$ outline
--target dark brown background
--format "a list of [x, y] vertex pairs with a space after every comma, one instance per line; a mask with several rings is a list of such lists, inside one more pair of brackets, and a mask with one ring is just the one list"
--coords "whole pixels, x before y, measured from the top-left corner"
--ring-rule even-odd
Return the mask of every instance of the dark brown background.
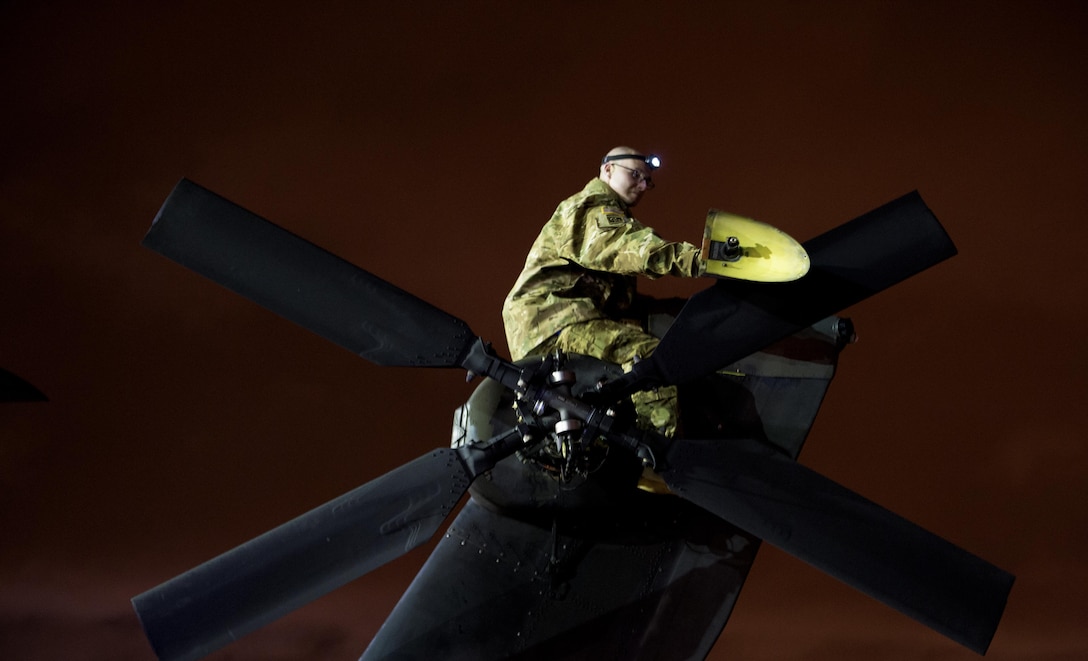
[[[1085, 74], [1087, 11], [1079, 2], [867, 2], [654, 3], [628, 2], [97, 3], [8, 1], [0, 9], [0, 259], [0, 364], [45, 390], [51, 402], [0, 406], [0, 656], [6, 659], [150, 659], [127, 599], [185, 569], [448, 440], [451, 412], [470, 391], [458, 372], [375, 368], [138, 246], [153, 214], [179, 177], [191, 178], [469, 321], [475, 331], [504, 348], [499, 308], [534, 236], [557, 202], [593, 177], [600, 154], [620, 142], [655, 151], [666, 163], [638, 214], [667, 237], [695, 241], [711, 205], [770, 222], [803, 240], [916, 188], [956, 239], [961, 256], [850, 310], [862, 340], [848, 350], [802, 459], [809, 465], [1019, 575], [990, 659], [1074, 659], [1088, 655], [1084, 411], [1088, 363], [1083, 343], [1088, 95]], [[971, 659], [971, 653], [769, 547], [760, 558], [713, 659]], [[425, 555], [420, 550], [229, 648], [218, 659], [356, 659]], [[649, 285], [654, 295], [690, 294], [699, 283]]]

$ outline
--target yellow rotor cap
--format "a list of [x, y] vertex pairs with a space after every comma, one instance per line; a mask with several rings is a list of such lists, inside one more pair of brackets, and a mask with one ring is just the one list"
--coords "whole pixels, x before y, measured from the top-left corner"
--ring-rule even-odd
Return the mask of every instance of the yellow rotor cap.
[[702, 247], [702, 256], [706, 275], [759, 282], [786, 282], [799, 279], [808, 272], [810, 264], [808, 254], [800, 244], [786, 233], [770, 225], [758, 221], [717, 210], [712, 209], [708, 212]]

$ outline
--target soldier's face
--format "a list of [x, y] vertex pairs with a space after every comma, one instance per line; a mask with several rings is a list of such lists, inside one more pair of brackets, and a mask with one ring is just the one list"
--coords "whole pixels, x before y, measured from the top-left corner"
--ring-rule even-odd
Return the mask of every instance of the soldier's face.
[[650, 168], [642, 161], [635, 159], [626, 159], [621, 162], [611, 162], [606, 169], [607, 181], [611, 187], [628, 206], [635, 206], [643, 194], [653, 186]]

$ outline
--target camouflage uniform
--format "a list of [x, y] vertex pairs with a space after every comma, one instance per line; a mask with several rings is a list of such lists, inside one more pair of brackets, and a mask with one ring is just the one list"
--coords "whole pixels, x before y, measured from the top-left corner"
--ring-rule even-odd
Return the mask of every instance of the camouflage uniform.
[[[667, 242], [631, 216], [626, 205], [603, 179], [594, 178], [578, 193], [562, 202], [540, 233], [527, 258], [523, 271], [503, 304], [503, 316], [510, 352], [515, 361], [529, 355], [542, 355], [555, 348], [596, 357], [628, 368], [635, 358], [648, 356], [659, 341], [643, 331], [633, 309], [637, 307], [636, 276], [655, 278], [665, 275], [692, 277], [700, 274], [699, 248], [691, 244]], [[645, 424], [672, 431], [676, 424], [675, 389], [669, 388], [634, 399]], [[639, 407], [638, 399], [649, 400]]]

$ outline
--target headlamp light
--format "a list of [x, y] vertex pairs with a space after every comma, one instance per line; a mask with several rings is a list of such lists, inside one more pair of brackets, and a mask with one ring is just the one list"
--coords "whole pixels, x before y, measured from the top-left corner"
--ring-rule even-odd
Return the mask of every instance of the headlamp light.
[[646, 155], [632, 153], [628, 154], [618, 154], [602, 158], [602, 164], [618, 160], [635, 159], [643, 162], [652, 169], [656, 169], [660, 167], [661, 161], [657, 155], [652, 154]]

